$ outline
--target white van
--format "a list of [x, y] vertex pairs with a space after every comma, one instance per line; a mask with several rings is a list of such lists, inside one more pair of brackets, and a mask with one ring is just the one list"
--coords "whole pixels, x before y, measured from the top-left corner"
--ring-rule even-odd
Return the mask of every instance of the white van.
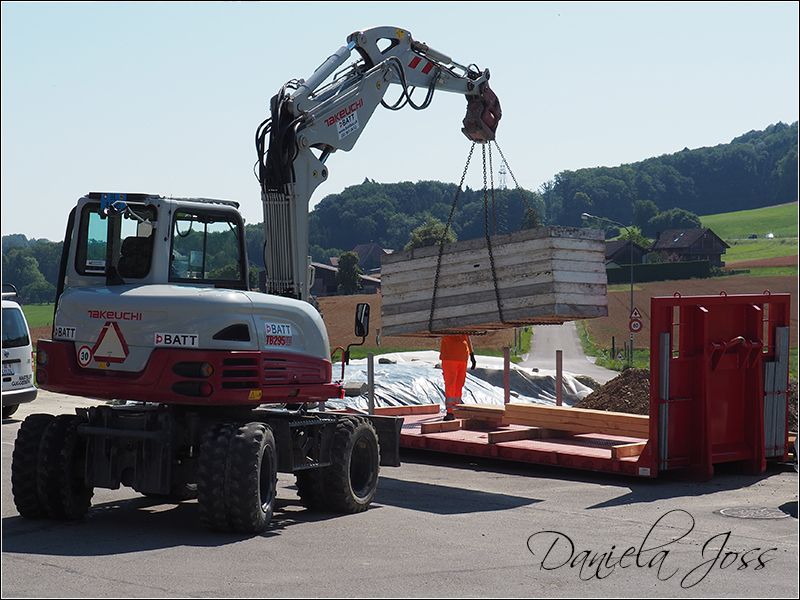
[[34, 384], [34, 358], [30, 332], [23, 311], [17, 302], [11, 298], [16, 298], [16, 290], [7, 293], [5, 288], [10, 287], [4, 283], [2, 297], [2, 349], [3, 353], [2, 364], [2, 415], [3, 419], [10, 417], [17, 409], [20, 404], [32, 401], [36, 399], [38, 391]]

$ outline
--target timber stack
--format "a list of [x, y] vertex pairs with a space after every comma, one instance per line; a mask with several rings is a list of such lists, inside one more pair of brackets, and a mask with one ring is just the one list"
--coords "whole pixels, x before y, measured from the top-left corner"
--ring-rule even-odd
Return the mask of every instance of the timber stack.
[[479, 334], [488, 331], [543, 324], [560, 324], [568, 321], [607, 316], [607, 308], [604, 234], [599, 230], [549, 226], [506, 234], [395, 253], [383, 257], [381, 270], [382, 334], [387, 336], [436, 337], [461, 333]]

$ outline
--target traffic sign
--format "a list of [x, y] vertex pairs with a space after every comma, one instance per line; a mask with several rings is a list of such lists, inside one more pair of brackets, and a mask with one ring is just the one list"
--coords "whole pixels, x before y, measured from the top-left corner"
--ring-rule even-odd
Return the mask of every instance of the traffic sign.
[[643, 324], [641, 320], [639, 319], [631, 319], [629, 326], [631, 332], [634, 333], [638, 332], [642, 330]]
[[640, 319], [643, 317], [638, 309], [639, 308], [634, 307], [632, 313], [631, 311], [630, 319]]

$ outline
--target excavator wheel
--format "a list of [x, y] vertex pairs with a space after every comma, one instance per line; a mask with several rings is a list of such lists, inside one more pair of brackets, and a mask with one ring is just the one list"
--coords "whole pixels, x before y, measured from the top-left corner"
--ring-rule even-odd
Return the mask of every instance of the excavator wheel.
[[229, 520], [234, 531], [242, 533], [258, 533], [264, 530], [272, 519], [277, 490], [277, 476], [278, 468], [276, 444], [273, 430], [264, 423], [253, 422], [240, 427], [233, 437], [229, 449], [229, 472], [227, 506]]
[[331, 452], [331, 465], [323, 469], [321, 475], [322, 495], [328, 508], [338, 512], [351, 514], [365, 511], [373, 500], [378, 482], [380, 459], [380, 451], [377, 433], [374, 427], [368, 420], [355, 417], [346, 417], [341, 419], [337, 425]]
[[91, 504], [94, 489], [85, 484], [84, 474], [85, 470], [86, 442], [78, 433], [78, 427], [82, 421], [78, 415], [58, 415], [48, 424], [42, 435], [38, 452], [37, 475], [38, 495], [46, 515], [52, 518], [79, 520], [84, 518]]
[[37, 470], [40, 443], [45, 430], [55, 417], [49, 414], [31, 414], [23, 421], [19, 428], [12, 455], [11, 475], [12, 487], [12, 493], [15, 505], [20, 515], [27, 518], [37, 518], [47, 516], [39, 498]]
[[197, 491], [201, 522], [210, 529], [222, 531], [234, 531], [242, 533], [259, 533], [265, 529], [272, 517], [277, 490], [277, 474], [278, 470], [276, 445], [273, 430], [265, 423], [253, 422], [240, 426], [228, 423], [219, 423], [206, 430], [200, 450], [197, 479]]
[[236, 426], [229, 423], [216, 423], [205, 431], [201, 444], [199, 453], [197, 479], [197, 489], [200, 520], [204, 526], [212, 530], [225, 531], [230, 530], [225, 503], [225, 489], [228, 453], [228, 449]]

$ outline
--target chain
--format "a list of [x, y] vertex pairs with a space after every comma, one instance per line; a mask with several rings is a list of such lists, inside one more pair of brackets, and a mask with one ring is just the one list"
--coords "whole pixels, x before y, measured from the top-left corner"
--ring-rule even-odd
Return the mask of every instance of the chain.
[[433, 333], [433, 320], [436, 300], [436, 296], [445, 241], [453, 218], [460, 193], [463, 187], [466, 176], [470, 165], [476, 142], [472, 142], [465, 166], [463, 170], [461, 180], [459, 184], [447, 223], [445, 227], [439, 247], [437, 262], [429, 320], [428, 331]]
[[[505, 323], [503, 316], [499, 290], [491, 242], [489, 222], [489, 208], [488, 193], [487, 176], [486, 153], [484, 148], [483, 154], [484, 160], [483, 164], [484, 200], [485, 224], [485, 234], [489, 256], [492, 276], [499, 318], [501, 323]], [[494, 193], [492, 189], [492, 197], [493, 213], [497, 213], [494, 206]], [[494, 214], [495, 222], [495, 233], [496, 231], [496, 214]], [[491, 150], [489, 156], [491, 162]]]

